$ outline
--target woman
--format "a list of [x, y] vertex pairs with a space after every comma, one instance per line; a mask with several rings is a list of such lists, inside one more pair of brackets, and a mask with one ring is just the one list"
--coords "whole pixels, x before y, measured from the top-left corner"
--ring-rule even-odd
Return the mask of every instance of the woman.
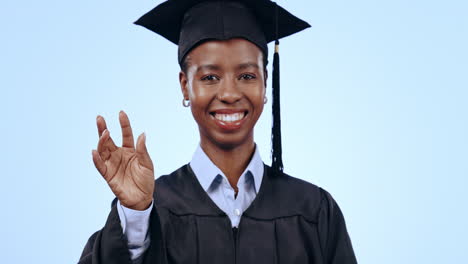
[[[267, 43], [271, 38], [264, 18], [260, 17], [264, 10], [276, 12], [275, 20], [290, 21], [276, 27], [276, 39], [301, 30], [308, 25], [267, 0], [247, 2], [215, 1], [180, 1], [170, 0], [160, 5], [141, 18], [137, 23], [155, 31], [179, 45], [179, 62], [181, 66], [179, 77], [184, 106], [190, 106], [193, 116], [199, 127], [200, 144], [191, 161], [171, 174], [163, 176], [154, 181], [154, 167], [145, 145], [145, 134], [139, 135], [135, 146], [129, 119], [123, 111], [119, 115], [123, 138], [122, 147], [116, 146], [112, 140], [103, 117], [97, 116], [97, 126], [100, 137], [97, 150], [93, 150], [93, 161], [117, 197], [104, 228], [90, 237], [79, 263], [350, 263], [356, 262], [343, 217], [337, 204], [326, 191], [316, 186], [285, 174], [279, 169], [264, 165], [254, 142], [253, 130], [266, 102], [267, 58]], [[168, 30], [174, 23], [179, 24]]]

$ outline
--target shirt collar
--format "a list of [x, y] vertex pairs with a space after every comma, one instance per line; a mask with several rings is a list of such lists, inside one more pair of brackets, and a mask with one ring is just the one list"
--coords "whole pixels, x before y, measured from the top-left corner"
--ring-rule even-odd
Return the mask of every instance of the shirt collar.
[[[209, 158], [203, 150], [199, 144], [193, 156], [190, 165], [194, 173], [204, 190], [207, 192], [211, 185], [218, 175], [225, 177], [223, 173]], [[252, 174], [254, 182], [256, 192], [258, 193], [263, 178], [264, 170], [264, 165], [262, 160], [257, 146], [255, 146], [255, 150], [253, 155], [248, 165], [242, 174], [240, 179], [248, 179], [245, 174], [249, 172]]]

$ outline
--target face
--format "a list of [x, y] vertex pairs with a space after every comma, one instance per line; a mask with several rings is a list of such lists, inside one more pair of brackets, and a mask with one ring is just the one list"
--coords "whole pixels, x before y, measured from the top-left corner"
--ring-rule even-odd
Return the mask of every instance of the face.
[[243, 39], [232, 39], [224, 41], [208, 41], [194, 48], [187, 56], [188, 68], [180, 73], [179, 78], [182, 91], [184, 98], [190, 100], [192, 113], [199, 127], [201, 144], [210, 144], [223, 149], [230, 149], [238, 147], [244, 144], [253, 144], [253, 129], [263, 110], [265, 93], [266, 73], [263, 63], [263, 53], [255, 44]]

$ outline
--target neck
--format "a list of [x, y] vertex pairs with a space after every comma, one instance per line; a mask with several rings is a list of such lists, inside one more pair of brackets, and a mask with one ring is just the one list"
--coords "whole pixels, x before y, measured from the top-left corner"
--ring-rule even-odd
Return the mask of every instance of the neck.
[[224, 174], [227, 178], [230, 184], [237, 193], [237, 183], [241, 175], [244, 171], [249, 163], [254, 153], [255, 149], [255, 145], [253, 140], [249, 142], [241, 145], [234, 148], [224, 149], [213, 145], [208, 142], [201, 141], [200, 145], [203, 150], [210, 159]]

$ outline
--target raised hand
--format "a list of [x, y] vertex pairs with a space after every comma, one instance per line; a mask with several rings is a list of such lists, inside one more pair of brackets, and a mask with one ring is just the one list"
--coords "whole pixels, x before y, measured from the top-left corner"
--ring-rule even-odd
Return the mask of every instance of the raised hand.
[[114, 143], [107, 128], [105, 120], [102, 116], [98, 116], [96, 120], [99, 135], [98, 148], [92, 151], [93, 160], [97, 169], [107, 182], [113, 192], [120, 201], [123, 206], [136, 210], [144, 210], [148, 208], [152, 201], [154, 188], [154, 169], [152, 161], [147, 151], [146, 144], [146, 135], [143, 133], [138, 137], [135, 149], [133, 134], [128, 117], [125, 112], [120, 111], [119, 115], [119, 119], [122, 131], [122, 147], [118, 147]]

